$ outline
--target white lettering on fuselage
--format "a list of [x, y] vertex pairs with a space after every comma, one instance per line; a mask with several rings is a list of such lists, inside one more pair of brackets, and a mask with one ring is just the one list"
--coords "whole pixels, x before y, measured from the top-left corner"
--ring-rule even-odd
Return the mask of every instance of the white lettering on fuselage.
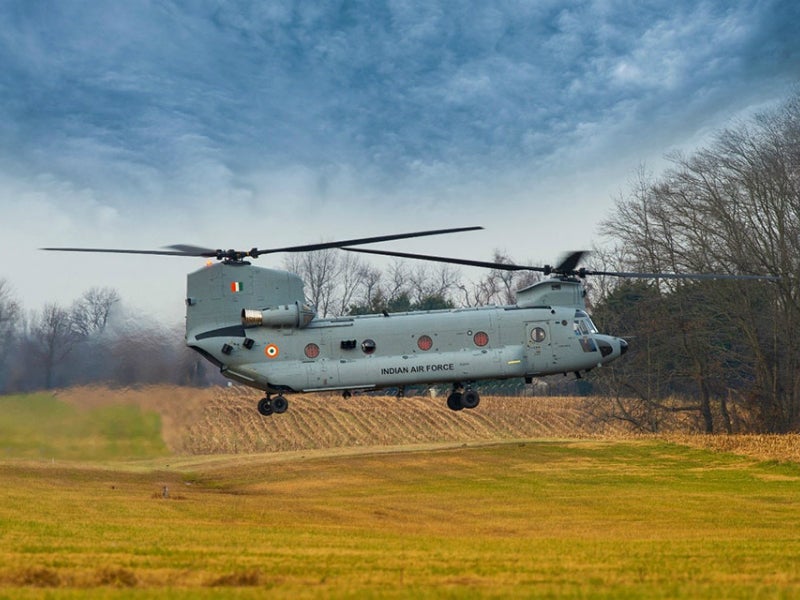
[[405, 366], [384, 368], [381, 369], [381, 375], [413, 374], [427, 372], [449, 371], [453, 371], [454, 367], [453, 363], [444, 363], [442, 364], [434, 364], [409, 366]]

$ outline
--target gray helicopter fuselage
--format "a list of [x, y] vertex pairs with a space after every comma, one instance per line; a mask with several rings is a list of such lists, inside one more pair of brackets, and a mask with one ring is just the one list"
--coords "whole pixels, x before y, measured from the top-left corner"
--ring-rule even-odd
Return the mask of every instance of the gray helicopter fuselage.
[[[586, 371], [617, 358], [627, 349], [624, 340], [599, 333], [583, 309], [582, 289], [578, 282], [547, 280], [518, 293], [518, 305], [368, 315], [328, 319], [315, 318], [311, 309], [304, 304], [301, 279], [291, 273], [245, 265], [217, 264], [189, 275], [187, 302], [187, 344], [220, 367], [221, 372], [229, 378], [269, 392], [377, 389], [398, 386], [541, 376], [550, 374]], [[542, 301], [562, 301], [564, 305], [538, 304]]]

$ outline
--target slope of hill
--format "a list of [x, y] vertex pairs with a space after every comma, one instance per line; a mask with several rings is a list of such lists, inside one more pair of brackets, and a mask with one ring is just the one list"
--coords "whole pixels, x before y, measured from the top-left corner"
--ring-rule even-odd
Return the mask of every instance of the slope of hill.
[[[150, 386], [136, 389], [116, 389], [100, 387], [73, 388], [57, 392], [58, 399], [75, 408], [95, 409], [113, 406], [134, 406], [143, 411], [158, 413], [161, 421], [161, 435], [169, 451], [179, 455], [237, 454], [336, 448], [363, 448], [544, 438], [627, 438], [636, 435], [623, 421], [603, 422], [590, 418], [586, 399], [558, 397], [483, 397], [477, 410], [454, 412], [447, 409], [442, 398], [371, 396], [363, 395], [344, 399], [337, 395], [314, 394], [291, 396], [289, 412], [264, 418], [255, 410], [259, 393], [240, 386], [199, 389], [173, 386]], [[690, 421], [676, 417], [657, 437], [681, 444], [746, 455], [762, 460], [784, 460], [800, 462], [800, 434], [776, 435], [699, 435]]]
[[132, 459], [152, 458], [169, 454], [169, 450], [163, 440], [161, 419], [156, 412], [143, 410], [134, 403], [107, 403], [88, 408], [71, 405], [48, 393], [0, 396], [0, 458], [17, 458], [55, 460]]
[[298, 395], [290, 398], [290, 409], [286, 414], [263, 417], [256, 410], [257, 392], [241, 387], [199, 389], [164, 386], [154, 386], [138, 389], [77, 388], [60, 391], [57, 396], [71, 406], [89, 408], [111, 404], [132, 404], [161, 415], [164, 441], [173, 453], [182, 454], [244, 453], [361, 446], [373, 446], [516, 439], [542, 437], [583, 437], [625, 432], [622, 424], [616, 427], [588, 422], [581, 408], [582, 400], [573, 398], [484, 397], [477, 410], [454, 412], [447, 409], [442, 398], [398, 398], [383, 396], [354, 396], [346, 400], [337, 395]]

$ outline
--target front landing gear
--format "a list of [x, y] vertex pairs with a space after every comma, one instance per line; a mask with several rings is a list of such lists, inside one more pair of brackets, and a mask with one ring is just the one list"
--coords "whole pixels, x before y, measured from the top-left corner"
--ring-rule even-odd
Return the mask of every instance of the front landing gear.
[[258, 403], [258, 410], [261, 415], [265, 416], [269, 416], [273, 414], [274, 410], [270, 396], [268, 396], [261, 399]]
[[453, 385], [453, 390], [447, 400], [447, 405], [450, 410], [457, 411], [464, 409], [474, 409], [480, 404], [480, 397], [478, 393], [468, 385], [466, 390], [459, 384], [457, 383]]
[[278, 395], [273, 399], [269, 394], [258, 402], [258, 412], [264, 416], [269, 416], [274, 413], [279, 414], [286, 412], [288, 408], [288, 400], [282, 395]]
[[462, 403], [462, 393], [454, 391], [448, 396], [447, 403], [447, 407], [451, 410], [456, 411], [461, 411], [464, 407]]

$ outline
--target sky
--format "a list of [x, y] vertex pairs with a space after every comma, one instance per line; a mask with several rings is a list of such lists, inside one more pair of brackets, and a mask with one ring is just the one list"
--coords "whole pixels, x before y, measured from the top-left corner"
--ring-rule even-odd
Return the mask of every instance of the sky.
[[[564, 252], [604, 243], [597, 225], [612, 214], [615, 200], [629, 190], [638, 169], [663, 170], [667, 153], [697, 149], [718, 131], [781, 103], [797, 90], [800, 79], [800, 4], [793, 0], [636, 1], [632, 0], [453, 2], [431, 0], [287, 2], [130, 0], [5, 0], [0, 8], [0, 274], [26, 309], [40, 309], [46, 301], [68, 305], [92, 286], [116, 287], [129, 309], [177, 323], [184, 310], [185, 274], [203, 266], [200, 258], [45, 253], [40, 247], [71, 246], [155, 249], [178, 243], [217, 248], [265, 248], [437, 228], [482, 225], [485, 231], [383, 244], [380, 248], [489, 260], [496, 248], [523, 262], [532, 259], [554, 263]], [[259, 265], [281, 267], [281, 256], [261, 257]]]

